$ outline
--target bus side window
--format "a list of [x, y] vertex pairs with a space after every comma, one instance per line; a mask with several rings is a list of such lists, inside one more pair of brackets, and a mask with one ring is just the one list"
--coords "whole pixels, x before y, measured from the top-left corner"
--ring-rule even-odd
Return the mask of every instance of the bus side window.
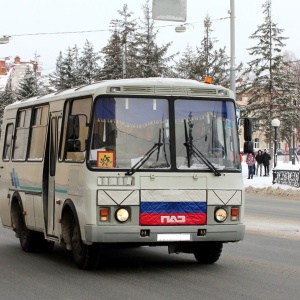
[[81, 143], [79, 139], [80, 133], [80, 124], [79, 117], [78, 115], [72, 116], [74, 115], [70, 115], [68, 119], [67, 136], [67, 142], [66, 146], [67, 148], [67, 152], [81, 152]]
[[[69, 161], [83, 162], [85, 158], [86, 142], [88, 134], [88, 125], [90, 121], [90, 117], [92, 104], [92, 97], [88, 97], [74, 100], [71, 100], [66, 103], [64, 114], [63, 132], [63, 136], [60, 154], [62, 159]], [[74, 134], [78, 132], [78, 136], [69, 136], [72, 129]], [[72, 122], [77, 124], [73, 124], [73, 129], [69, 128]], [[79, 127], [75, 130], [76, 125]]]
[[38, 107], [34, 108], [33, 113], [33, 119], [31, 129], [31, 133], [29, 149], [29, 154], [28, 159], [37, 160], [42, 160], [44, 156], [44, 151], [46, 135], [48, 120], [48, 115], [49, 107], [47, 106], [40, 106], [42, 107]]
[[15, 160], [25, 160], [26, 158], [28, 144], [29, 134], [30, 124], [31, 112], [31, 108], [27, 109], [18, 111], [17, 123], [16, 127], [16, 131], [14, 139], [13, 153], [13, 157], [11, 157]]
[[9, 161], [11, 156], [11, 149], [13, 137], [13, 128], [14, 128], [13, 124], [8, 124], [6, 130], [5, 138], [3, 148], [3, 160], [5, 161]]

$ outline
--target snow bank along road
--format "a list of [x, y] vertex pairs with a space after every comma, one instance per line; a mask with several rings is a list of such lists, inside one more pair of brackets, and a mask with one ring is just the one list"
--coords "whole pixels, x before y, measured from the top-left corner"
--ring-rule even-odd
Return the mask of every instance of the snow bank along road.
[[288, 199], [293, 200], [300, 200], [300, 190], [292, 188], [283, 189], [279, 187], [273, 186], [271, 186], [259, 188], [251, 186], [249, 186], [245, 188], [246, 194], [254, 194], [268, 196], [272, 196], [276, 198]]

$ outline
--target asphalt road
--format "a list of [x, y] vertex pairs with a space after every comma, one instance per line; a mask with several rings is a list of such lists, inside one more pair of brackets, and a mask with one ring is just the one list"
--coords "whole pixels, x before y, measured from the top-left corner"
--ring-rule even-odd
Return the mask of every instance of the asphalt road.
[[256, 195], [246, 195], [245, 222], [248, 231], [259, 233], [263, 233], [269, 235], [273, 235], [279, 237], [286, 237], [300, 240], [300, 200], [291, 200], [284, 198], [278, 198]]
[[[24, 253], [20, 248], [19, 243], [12, 231], [0, 228], [0, 299], [36, 299], [144, 299], [265, 299], [299, 299], [300, 291], [300, 239], [292, 234], [269, 234], [270, 224], [277, 219], [277, 213], [286, 209], [286, 205], [271, 199], [259, 199], [253, 199], [247, 197], [246, 220], [249, 224], [244, 241], [234, 244], [226, 244], [220, 259], [215, 265], [199, 265], [191, 254], [168, 255], [166, 248], [162, 247], [153, 248], [143, 247], [119, 251], [115, 250], [103, 251], [101, 263], [99, 269], [92, 271], [83, 271], [76, 268], [69, 253], [61, 247], [55, 247], [53, 252], [48, 254], [36, 254]], [[280, 219], [286, 219], [285, 223], [293, 222], [287, 208], [287, 217], [285, 212], [281, 213]], [[267, 231], [261, 221], [264, 209], [268, 217]], [[257, 215], [259, 220], [256, 230], [254, 225]]]

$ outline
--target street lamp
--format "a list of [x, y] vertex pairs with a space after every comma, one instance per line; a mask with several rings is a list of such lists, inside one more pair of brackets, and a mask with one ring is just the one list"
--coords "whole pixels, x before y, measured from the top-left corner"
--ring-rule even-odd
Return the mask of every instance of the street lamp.
[[186, 26], [182, 25], [178, 26], [175, 27], [175, 32], [178, 33], [182, 33], [186, 31]]
[[273, 119], [271, 123], [272, 127], [274, 127], [275, 132], [274, 143], [274, 168], [276, 168], [277, 162], [277, 129], [280, 125], [280, 120], [276, 118], [274, 119]]
[[0, 37], [0, 44], [5, 44], [9, 43], [9, 36], [2, 36], [4, 37]]
[[296, 128], [294, 128], [292, 134], [293, 134], [292, 139], [293, 137], [293, 145], [292, 160], [292, 165], [295, 165], [295, 157], [296, 153], [295, 146], [295, 140]]

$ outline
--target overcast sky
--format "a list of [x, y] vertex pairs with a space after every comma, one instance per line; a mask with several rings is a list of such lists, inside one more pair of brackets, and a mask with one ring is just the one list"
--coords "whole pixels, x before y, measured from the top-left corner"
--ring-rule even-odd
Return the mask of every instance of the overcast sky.
[[[68, 46], [72, 47], [76, 44], [81, 50], [87, 38], [94, 46], [96, 52], [106, 45], [110, 35], [108, 30], [111, 19], [120, 18], [116, 10], [121, 10], [126, 2], [136, 18], [143, 15], [141, 7], [146, 1], [143, 0], [11, 0], [0, 0], [1, 16], [0, 36], [7, 35], [12, 36], [9, 44], [0, 44], [0, 59], [9, 56], [13, 58], [18, 54], [23, 62], [34, 59], [34, 52], [39, 53], [44, 75], [54, 71], [56, 60], [60, 51], [64, 53]], [[229, 16], [230, 0], [187, 0], [187, 18], [186, 22], [191, 24], [185, 33], [175, 33], [175, 26], [182, 24], [174, 22], [156, 21], [155, 25], [160, 28], [157, 40], [158, 44], [174, 42], [170, 50], [170, 54], [178, 51], [183, 52], [188, 44], [194, 48], [203, 38], [203, 21], [207, 13], [213, 21], [212, 26], [213, 32], [212, 36], [218, 40], [218, 47], [226, 47], [228, 56], [230, 53], [230, 19], [223, 19]], [[255, 41], [248, 38], [263, 22], [262, 5], [266, 0], [235, 0], [236, 30], [235, 42], [236, 52], [236, 64], [242, 61], [244, 64], [251, 60], [246, 49], [253, 46]], [[278, 24], [278, 28], [284, 29], [283, 36], [288, 37], [285, 49], [294, 53], [296, 57], [300, 58], [299, 30], [300, 24], [300, 0], [272, 0], [272, 9], [273, 21]], [[38, 34], [41, 33], [74, 32], [81, 31], [95, 31], [90, 33], [46, 34]]]

